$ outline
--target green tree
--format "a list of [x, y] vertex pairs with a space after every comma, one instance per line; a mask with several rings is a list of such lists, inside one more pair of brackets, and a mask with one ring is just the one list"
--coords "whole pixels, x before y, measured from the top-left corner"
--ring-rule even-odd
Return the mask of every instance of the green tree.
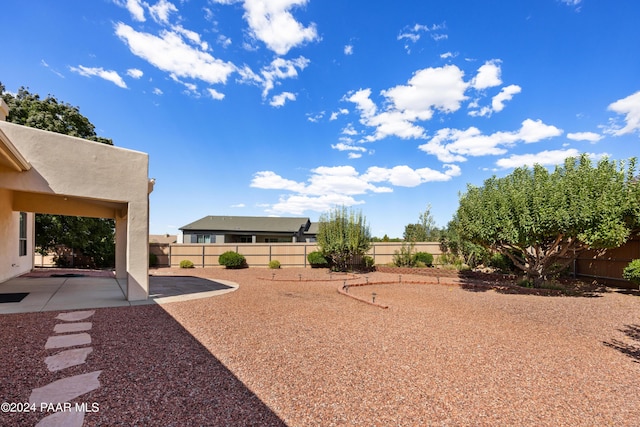
[[432, 215], [431, 214], [431, 205], [429, 204], [424, 212], [419, 213], [419, 222], [414, 224], [409, 224], [405, 226], [405, 230], [403, 236], [403, 240], [411, 242], [418, 242], [437, 241], [441, 234], [436, 225]]
[[333, 268], [339, 271], [347, 271], [355, 257], [364, 255], [369, 249], [371, 245], [371, 240], [370, 231], [365, 218], [361, 212], [356, 212], [343, 206], [332, 210], [320, 216], [317, 238], [318, 245], [324, 255], [330, 262]]
[[511, 259], [516, 267], [524, 271], [527, 277], [539, 286], [552, 273], [567, 266], [575, 254], [587, 249], [602, 249], [616, 247], [624, 243], [634, 227], [638, 227], [640, 215], [640, 195], [638, 181], [634, 177], [636, 159], [617, 163], [608, 159], [600, 160], [595, 167], [585, 154], [578, 158], [570, 158], [552, 172], [537, 164], [532, 169], [525, 167], [515, 169], [511, 174], [503, 178], [493, 177], [485, 181], [482, 187], [469, 186], [466, 193], [462, 195], [456, 217], [456, 228], [461, 238], [499, 252]]
[[[115, 222], [110, 219], [89, 218], [42, 214], [36, 214], [36, 246], [40, 254], [45, 254], [63, 245], [69, 248], [74, 252], [79, 251], [92, 260], [88, 267], [102, 267], [113, 266], [115, 261], [114, 236]], [[94, 125], [80, 113], [78, 108], [59, 101], [50, 95], [43, 100], [39, 95], [30, 93], [27, 88], [21, 87], [16, 95], [5, 93], [5, 86], [0, 82], [0, 95], [10, 108], [7, 121], [27, 126], [113, 145], [113, 140], [97, 136]]]

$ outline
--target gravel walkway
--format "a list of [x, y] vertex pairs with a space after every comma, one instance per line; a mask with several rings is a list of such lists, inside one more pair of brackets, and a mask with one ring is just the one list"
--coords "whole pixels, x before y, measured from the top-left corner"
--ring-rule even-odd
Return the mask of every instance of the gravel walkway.
[[[399, 426], [438, 425], [632, 426], [640, 424], [640, 296], [609, 292], [593, 298], [530, 296], [466, 290], [454, 285], [389, 284], [350, 288], [349, 292], [366, 299], [376, 292], [376, 302], [389, 306], [387, 310], [337, 294], [344, 279], [335, 274], [329, 281], [325, 270], [282, 269], [272, 281], [272, 270], [253, 268], [243, 270], [195, 269], [187, 273], [239, 282], [238, 291], [216, 297], [162, 305], [98, 309], [92, 319], [92, 352], [83, 366], [50, 373], [43, 361], [52, 352], [43, 347], [55, 324], [55, 312], [0, 316], [0, 357], [6, 369], [0, 377], [2, 401], [25, 402], [32, 390], [62, 377], [99, 370], [101, 387], [82, 398], [85, 403], [99, 402], [100, 411], [86, 414], [84, 425], [139, 426]], [[35, 425], [44, 414], [0, 414], [0, 425]], [[398, 281], [398, 275], [369, 273], [370, 281]], [[156, 274], [184, 275], [184, 270], [160, 270]]]

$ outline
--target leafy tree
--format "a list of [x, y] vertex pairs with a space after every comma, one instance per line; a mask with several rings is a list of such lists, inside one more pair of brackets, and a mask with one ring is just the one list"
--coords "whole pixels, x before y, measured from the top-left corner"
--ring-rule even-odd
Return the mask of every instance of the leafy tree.
[[369, 228], [366, 223], [366, 219], [361, 212], [355, 212], [342, 206], [320, 216], [317, 238], [318, 245], [324, 255], [330, 262], [333, 268], [339, 271], [347, 271], [355, 257], [364, 255], [369, 249], [371, 245], [371, 238]]
[[640, 216], [640, 187], [634, 176], [636, 159], [617, 163], [608, 159], [600, 160], [595, 167], [585, 154], [578, 158], [570, 158], [552, 172], [541, 166], [517, 168], [509, 175], [503, 178], [493, 177], [485, 181], [482, 187], [469, 186], [466, 193], [462, 195], [456, 217], [456, 229], [460, 236], [484, 247], [497, 251], [510, 258], [516, 267], [524, 271], [537, 287], [551, 274], [569, 264], [575, 254], [587, 249], [602, 249], [616, 247], [624, 243], [634, 227], [638, 227]]
[[440, 233], [431, 214], [431, 205], [429, 204], [424, 212], [421, 212], [419, 216], [419, 222], [414, 224], [409, 224], [405, 226], [403, 237], [405, 241], [414, 242], [418, 242], [437, 241], [439, 237]]
[[[102, 267], [113, 266], [115, 261], [114, 238], [115, 222], [110, 219], [89, 218], [42, 214], [36, 214], [36, 243], [39, 253], [46, 254], [62, 245], [70, 248], [72, 252], [79, 251], [93, 261], [87, 267]], [[5, 86], [0, 82], [0, 95], [10, 108], [7, 121], [27, 126], [113, 145], [113, 140], [97, 136], [94, 125], [80, 113], [78, 108], [59, 101], [50, 95], [42, 101], [39, 95], [30, 93], [27, 88], [21, 87], [16, 95], [5, 93]]]

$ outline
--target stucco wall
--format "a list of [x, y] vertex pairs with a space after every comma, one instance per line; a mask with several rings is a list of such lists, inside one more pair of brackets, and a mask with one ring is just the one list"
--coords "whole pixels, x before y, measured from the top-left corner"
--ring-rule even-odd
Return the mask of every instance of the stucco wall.
[[33, 267], [33, 214], [27, 214], [27, 256], [19, 256], [19, 212], [15, 212], [11, 210], [11, 192], [0, 188], [0, 282], [30, 271]]

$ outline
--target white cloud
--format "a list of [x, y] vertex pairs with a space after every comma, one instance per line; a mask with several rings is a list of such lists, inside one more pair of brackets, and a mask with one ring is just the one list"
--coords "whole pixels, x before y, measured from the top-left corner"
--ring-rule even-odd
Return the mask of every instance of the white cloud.
[[216, 100], [220, 100], [224, 99], [225, 95], [212, 88], [208, 88], [206, 89], [211, 97]]
[[142, 77], [144, 73], [141, 70], [133, 68], [127, 70], [127, 75], [135, 79], [138, 79]]
[[71, 71], [75, 72], [79, 74], [87, 77], [96, 76], [113, 83], [122, 88], [127, 88], [126, 84], [122, 78], [116, 71], [110, 70], [105, 70], [101, 67], [97, 68], [87, 67], [80, 65], [77, 67], [69, 67]]
[[478, 70], [477, 74], [470, 83], [473, 88], [480, 90], [486, 89], [492, 87], [502, 85], [501, 74], [500, 60], [491, 60], [484, 63]]
[[564, 4], [570, 6], [576, 6], [580, 4], [582, 0], [557, 0]]
[[344, 54], [348, 56], [353, 54], [353, 45], [346, 45], [344, 48]]
[[154, 20], [158, 23], [166, 24], [168, 22], [169, 16], [172, 12], [178, 12], [178, 10], [174, 4], [166, 0], [160, 0], [154, 5], [148, 7], [150, 14]]
[[153, 90], [153, 94], [157, 95], [159, 96], [163, 94], [163, 91], [162, 90], [158, 88], [154, 88]]
[[208, 53], [186, 43], [179, 32], [163, 30], [159, 36], [136, 31], [125, 23], [117, 23], [115, 29], [117, 36], [126, 43], [133, 54], [146, 60], [156, 67], [177, 77], [198, 79], [212, 84], [217, 83], [225, 83], [230, 74], [236, 71], [236, 67], [231, 63], [215, 58]]
[[522, 89], [517, 85], [510, 85], [501, 89], [500, 93], [492, 98], [492, 108], [494, 112], [499, 112], [503, 110], [505, 102], [510, 101], [514, 95], [520, 93]]
[[298, 70], [302, 70], [307, 67], [310, 61], [306, 58], [301, 56], [297, 58], [290, 60], [279, 58], [274, 59], [271, 63], [260, 71], [260, 75], [256, 74], [246, 66], [242, 69], [238, 71], [242, 77], [242, 81], [255, 83], [263, 86], [262, 96], [265, 98], [279, 80], [298, 77]]
[[367, 126], [376, 128], [374, 134], [367, 137], [366, 140], [373, 141], [382, 139], [388, 136], [396, 136], [402, 138], [421, 138], [425, 136], [425, 130], [413, 122], [431, 119], [435, 110], [447, 113], [456, 112], [460, 107], [462, 102], [468, 98], [464, 94], [468, 85], [463, 79], [464, 74], [458, 67], [450, 65], [438, 68], [428, 68], [417, 71], [409, 80], [407, 85], [399, 85], [380, 92], [386, 99], [386, 111], [378, 112], [377, 106], [371, 99], [371, 89], [361, 89], [346, 96], [345, 100], [354, 103], [361, 116], [360, 122]]
[[199, 34], [193, 31], [186, 29], [180, 25], [172, 26], [173, 31], [184, 36], [185, 37], [194, 44], [199, 46], [203, 51], [209, 50], [209, 46], [207, 42], [202, 40]]
[[120, 0], [116, 0], [115, 3], [122, 7], [125, 7], [129, 12], [134, 20], [141, 22], [143, 22], [146, 20], [145, 15], [143, 4], [141, 0], [126, 0], [124, 1]]
[[419, 146], [419, 149], [429, 154], [435, 155], [441, 162], [456, 162], [465, 161], [467, 156], [501, 155], [507, 151], [504, 147], [512, 146], [517, 142], [532, 143], [553, 137], [561, 135], [563, 131], [551, 125], [547, 125], [538, 120], [525, 119], [519, 130], [512, 132], [497, 132], [490, 135], [485, 135], [478, 129], [473, 127], [463, 130], [445, 128], [438, 131], [434, 137], [428, 142]]
[[[438, 171], [427, 168], [413, 169], [405, 165], [401, 165], [391, 168], [371, 167], [363, 174], [358, 173], [354, 167], [350, 166], [319, 167], [311, 170], [311, 174], [306, 183], [298, 182], [286, 179], [271, 171], [262, 171], [255, 174], [250, 187], [288, 191], [295, 194], [281, 195], [279, 201], [266, 212], [299, 214], [307, 210], [322, 212], [336, 205], [350, 206], [364, 203], [364, 201], [355, 199], [355, 196], [371, 193], [384, 193], [393, 192], [392, 188], [386, 185], [377, 185], [381, 183], [404, 187], [414, 187], [423, 183], [437, 181], [446, 181], [460, 174], [460, 168], [455, 165], [444, 165], [444, 171]], [[359, 153], [352, 153], [354, 158], [358, 158]]]
[[568, 133], [566, 138], [576, 141], [587, 141], [593, 143], [597, 142], [603, 138], [603, 136], [597, 133], [591, 132], [577, 132], [575, 133]]
[[279, 55], [286, 55], [290, 49], [305, 43], [319, 39], [314, 23], [306, 27], [299, 23], [290, 12], [293, 7], [306, 5], [309, 0], [244, 0], [245, 18], [249, 26], [252, 37], [265, 43], [268, 48]]
[[365, 148], [361, 146], [357, 146], [342, 142], [338, 142], [340, 143], [330, 145], [332, 146], [330, 147], [339, 151], [354, 151], [367, 152], [366, 148]]
[[427, 25], [419, 24], [415, 24], [412, 26], [407, 26], [401, 31], [397, 37], [397, 40], [405, 42], [404, 48], [409, 53], [411, 53], [411, 43], [415, 44], [420, 40], [423, 33], [429, 33], [431, 38], [436, 41], [447, 39], [447, 35], [436, 31], [444, 30], [447, 27], [443, 24], [437, 25], [435, 24], [430, 27]]
[[218, 44], [219, 44], [224, 48], [228, 48], [232, 43], [232, 39], [223, 35], [219, 35], [217, 39]]
[[612, 111], [618, 114], [625, 115], [624, 120], [625, 124], [621, 127], [615, 124], [607, 129], [607, 133], [618, 136], [640, 131], [640, 91], [614, 102], [608, 106], [608, 110]]
[[270, 100], [270, 105], [274, 107], [279, 107], [284, 106], [284, 104], [288, 101], [295, 101], [296, 99], [296, 95], [290, 92], [284, 92], [280, 94], [273, 96], [271, 102]]
[[504, 169], [511, 168], [515, 168], [523, 166], [532, 166], [535, 164], [546, 166], [551, 165], [557, 165], [563, 163], [566, 158], [571, 157], [576, 157], [580, 155], [579, 151], [575, 149], [569, 149], [565, 150], [546, 150], [535, 154], [513, 155], [507, 158], [499, 159], [496, 163], [497, 166]]
[[349, 114], [349, 110], [347, 109], [339, 109], [338, 111], [334, 112], [332, 112], [329, 120], [331, 121], [338, 120], [336, 119], [340, 116], [338, 115], [344, 115]]
[[240, 204], [234, 204], [229, 207], [233, 208], [243, 208], [247, 206], [243, 203], [238, 203]]
[[347, 156], [348, 156], [349, 159], [357, 159], [362, 157], [362, 155], [361, 153], [349, 152]]

